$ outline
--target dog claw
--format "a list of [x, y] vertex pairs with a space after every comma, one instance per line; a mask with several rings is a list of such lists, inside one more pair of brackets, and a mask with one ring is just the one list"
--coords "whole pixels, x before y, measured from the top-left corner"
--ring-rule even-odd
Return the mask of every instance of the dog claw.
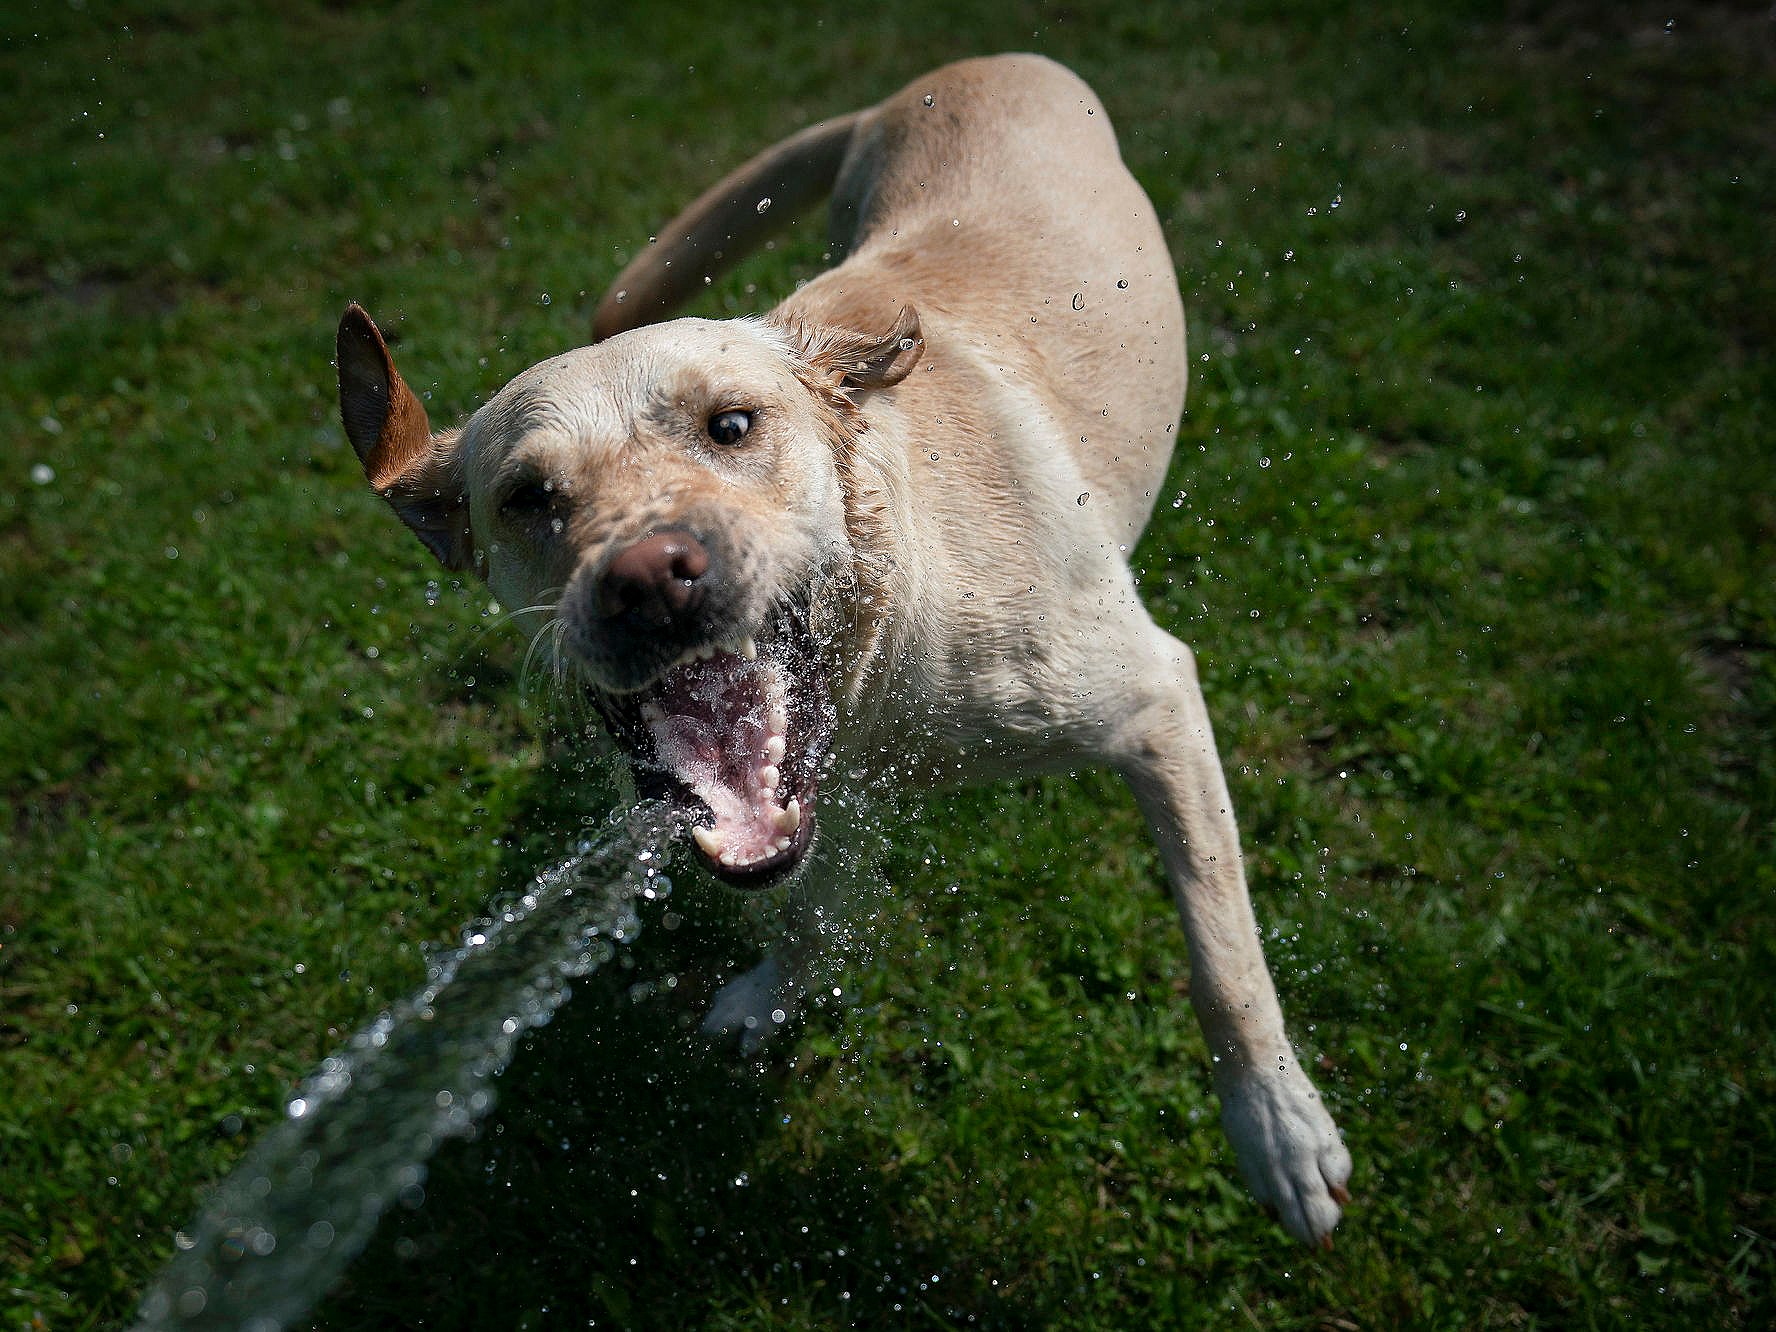
[[1350, 1205], [1352, 1195], [1346, 1187], [1334, 1184], [1329, 1187], [1328, 1191], [1333, 1200], [1342, 1207]]
[[747, 661], [756, 660], [757, 652], [755, 641], [750, 635], [741, 640], [738, 649], [738, 654]]
[[1326, 1253], [1331, 1253], [1333, 1250], [1333, 1236], [1329, 1233], [1322, 1236], [1319, 1243], [1319, 1247]]

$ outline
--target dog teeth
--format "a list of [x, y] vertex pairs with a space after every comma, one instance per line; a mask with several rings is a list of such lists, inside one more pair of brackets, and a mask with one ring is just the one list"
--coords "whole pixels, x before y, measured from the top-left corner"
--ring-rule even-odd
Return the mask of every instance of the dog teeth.
[[757, 851], [746, 852], [727, 845], [727, 838], [715, 828], [699, 826], [692, 829], [693, 840], [709, 858], [730, 869], [744, 869], [757, 864], [775, 855], [789, 850], [793, 843], [792, 834], [800, 816], [794, 812], [797, 802], [791, 801], [792, 809], [781, 811], [772, 819], [777, 835]]
[[780, 771], [776, 766], [768, 764], [759, 769], [757, 776], [759, 787], [765, 791], [775, 791], [780, 781]]
[[773, 818], [773, 827], [781, 834], [790, 834], [796, 831], [801, 821], [801, 811], [798, 798], [792, 798]]
[[772, 734], [765, 742], [765, 753], [768, 760], [774, 764], [779, 764], [786, 755], [787, 747], [785, 738], [780, 734]]
[[720, 645], [713, 643], [706, 643], [685, 650], [674, 661], [673, 668], [681, 667], [710, 660], [723, 651], [731, 651], [749, 662], [757, 659], [757, 644], [750, 635], [730, 645]]

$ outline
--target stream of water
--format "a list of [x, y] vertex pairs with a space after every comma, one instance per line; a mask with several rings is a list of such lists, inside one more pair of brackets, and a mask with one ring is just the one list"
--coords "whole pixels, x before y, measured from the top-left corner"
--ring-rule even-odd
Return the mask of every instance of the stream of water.
[[670, 892], [663, 861], [677, 822], [661, 802], [639, 805], [561, 864], [537, 876], [523, 893], [465, 929], [461, 946], [432, 960], [424, 987], [365, 1027], [306, 1079], [286, 1104], [284, 1119], [259, 1140], [175, 1240], [178, 1253], [144, 1297], [135, 1330], [198, 1329], [279, 1332], [321, 1297], [366, 1243], [391, 1200], [419, 1200], [429, 1158], [444, 1139], [469, 1133], [494, 1102], [491, 1080], [506, 1065], [521, 1034], [547, 1021], [568, 998], [570, 980], [590, 974], [639, 932], [636, 901]]

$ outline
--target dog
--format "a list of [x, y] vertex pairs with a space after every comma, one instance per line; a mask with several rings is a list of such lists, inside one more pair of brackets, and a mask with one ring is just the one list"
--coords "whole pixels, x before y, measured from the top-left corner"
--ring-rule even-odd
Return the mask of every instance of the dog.
[[[1209, 1043], [1224, 1126], [1250, 1189], [1299, 1240], [1327, 1245], [1349, 1196], [1350, 1155], [1288, 1039], [1247, 893], [1236, 825], [1191, 652], [1145, 613], [1127, 562], [1163, 484], [1186, 389], [1185, 327], [1177, 276], [1151, 202], [1126, 168], [1102, 103], [1079, 77], [1041, 56], [1005, 55], [948, 64], [874, 106], [816, 124], [752, 158], [694, 201], [616, 279], [594, 315], [595, 342], [525, 369], [460, 427], [435, 434], [368, 314], [353, 304], [337, 329], [342, 423], [372, 485], [446, 568], [477, 573], [506, 607], [548, 606], [557, 643], [645, 788], [691, 811], [697, 855], [716, 877], [743, 887], [778, 882], [811, 859], [838, 866], [850, 829], [816, 828], [843, 804], [821, 793], [862, 769], [911, 789], [1106, 764], [1125, 777], [1156, 838], [1189, 946], [1192, 1002]], [[760, 318], [657, 320], [797, 211], [829, 195], [833, 265]], [[705, 1027], [752, 1046], [795, 1016], [825, 949], [818, 905], [779, 951], [719, 992]]]

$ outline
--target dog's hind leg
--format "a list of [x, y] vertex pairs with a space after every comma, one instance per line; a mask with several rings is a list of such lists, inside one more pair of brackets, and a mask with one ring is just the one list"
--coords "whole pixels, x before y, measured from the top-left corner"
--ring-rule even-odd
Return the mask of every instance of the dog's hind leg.
[[1127, 779], [1156, 837], [1187, 938], [1191, 967], [1190, 996], [1208, 1041], [1226, 1131], [1251, 1190], [1299, 1240], [1328, 1245], [1347, 1195], [1351, 1159], [1326, 1108], [1288, 1041], [1246, 886], [1235, 819], [1191, 652], [1136, 611], [1112, 695], [1118, 708], [1104, 729], [1111, 732], [1109, 758]]

